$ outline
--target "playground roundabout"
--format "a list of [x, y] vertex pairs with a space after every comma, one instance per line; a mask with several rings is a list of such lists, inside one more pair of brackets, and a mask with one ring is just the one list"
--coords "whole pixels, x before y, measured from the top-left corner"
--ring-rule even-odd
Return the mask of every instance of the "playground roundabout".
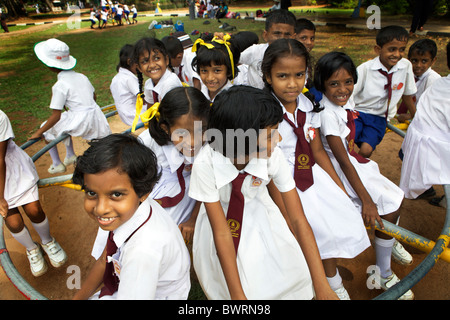
[[[4, 226], [2, 237], [4, 248], [0, 248], [1, 262], [3, 269], [0, 273], [0, 299], [5, 300], [45, 299], [56, 300], [64, 300], [71, 299], [78, 287], [84, 280], [94, 260], [90, 254], [96, 234], [96, 228], [84, 210], [83, 203], [83, 193], [78, 190], [67, 187], [54, 185], [39, 188], [41, 202], [50, 222], [51, 232], [68, 254], [68, 260], [65, 265], [57, 269], [50, 266], [47, 273], [38, 278], [32, 277], [24, 250], [13, 238]], [[448, 248], [433, 249], [440, 254], [443, 250], [442, 256], [429, 256], [435, 242], [448, 246], [448, 236], [440, 237], [443, 232], [448, 232], [447, 208], [430, 205], [427, 200], [409, 200], [405, 199], [401, 209], [400, 227], [404, 228], [409, 238], [400, 239], [408, 251], [413, 255], [414, 263], [405, 267], [392, 262], [392, 268], [401, 279], [408, 278], [406, 285], [412, 285], [416, 300], [450, 300], [450, 254]], [[367, 284], [367, 269], [375, 263], [374, 249], [370, 247], [353, 260], [339, 260], [338, 265], [344, 284], [353, 300], [368, 300], [377, 298], [392, 299], [395, 293], [380, 296], [382, 290], [370, 288]], [[384, 139], [371, 158], [379, 164], [381, 172], [397, 185], [400, 179], [401, 162], [397, 155], [404, 137], [392, 131], [387, 133]], [[41, 181], [52, 176], [46, 171], [51, 162], [49, 154], [44, 154], [34, 161]], [[122, 132], [128, 129], [116, 115], [108, 118], [112, 132]], [[74, 137], [75, 152], [80, 155], [88, 146], [87, 142]], [[46, 145], [41, 141], [26, 148], [26, 152], [32, 157]], [[39, 239], [25, 216], [24, 220], [34, 239]], [[435, 186], [438, 195], [444, 195], [444, 186]], [[428, 239], [432, 242], [427, 245], [427, 249], [420, 249], [422, 243]], [[72, 166], [62, 175], [69, 175], [74, 171]], [[61, 155], [64, 158], [64, 147], [59, 147]], [[368, 230], [371, 240], [373, 237], [373, 230]], [[450, 190], [447, 185], [447, 196], [450, 196]], [[136, 133], [138, 134], [145, 129], [140, 128]], [[420, 239], [414, 239], [414, 235], [418, 235]]]

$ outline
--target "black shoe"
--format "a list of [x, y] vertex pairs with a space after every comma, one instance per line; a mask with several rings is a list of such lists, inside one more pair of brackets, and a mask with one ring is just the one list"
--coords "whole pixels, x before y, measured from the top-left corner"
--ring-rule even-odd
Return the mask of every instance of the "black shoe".
[[432, 197], [436, 195], [436, 192], [432, 186], [431, 188], [430, 188], [417, 197], [416, 199], [421, 199], [428, 198]]
[[438, 197], [432, 198], [429, 202], [430, 204], [436, 206], [440, 207], [444, 207], [444, 205], [441, 205], [441, 201], [443, 204], [444, 195], [440, 196], [442, 197]]

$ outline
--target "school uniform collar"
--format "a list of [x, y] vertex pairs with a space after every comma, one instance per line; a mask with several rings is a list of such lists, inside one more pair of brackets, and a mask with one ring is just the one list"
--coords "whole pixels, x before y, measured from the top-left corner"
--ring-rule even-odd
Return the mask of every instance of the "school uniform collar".
[[297, 111], [298, 110], [299, 110], [306, 113], [312, 111], [313, 107], [309, 100], [305, 95], [301, 94], [297, 97], [297, 106], [293, 114], [287, 111], [283, 104], [280, 101], [272, 91], [273, 96], [277, 99], [277, 100], [280, 104], [282, 108], [284, 114], [286, 114], [289, 119], [295, 123], [296, 123], [296, 119], [295, 118]]
[[[228, 184], [235, 179], [238, 175], [240, 171], [234, 166], [230, 159], [224, 156], [220, 153], [214, 151], [211, 147], [212, 155], [212, 161], [213, 169], [216, 180], [216, 187], [219, 189], [224, 186]], [[267, 159], [253, 158], [249, 162], [242, 171], [247, 173], [253, 176], [260, 178], [264, 180], [269, 180], [268, 176], [267, 165]]]
[[142, 202], [134, 214], [130, 219], [113, 231], [114, 235], [113, 238], [116, 245], [119, 249], [121, 247], [132, 233], [144, 223], [149, 216], [151, 207], [148, 197], [144, 202]]
[[75, 72], [74, 70], [61, 70], [59, 73], [58, 71], [57, 78], [59, 80], [63, 77], [72, 73], [76, 73]]
[[201, 90], [203, 93], [207, 98], [209, 100], [212, 102], [213, 102], [216, 97], [224, 90], [225, 90], [229, 89], [232, 85], [231, 81], [229, 79], [226, 84], [221, 88], [214, 98], [214, 99], [211, 99], [209, 95], [209, 91], [207, 86], [202, 82], [201, 89]]
[[420, 77], [416, 77], [415, 75], [415, 80], [416, 78], [418, 83], [420, 81], [427, 78], [431, 72], [431, 71], [432, 70], [430, 66]]
[[193, 160], [191, 157], [185, 157], [175, 146], [171, 141], [170, 143], [163, 146], [162, 147], [163, 152], [169, 164], [170, 169], [172, 173], [174, 172], [185, 162], [192, 164]]
[[151, 87], [150, 89], [154, 91], [158, 94], [161, 94], [162, 86], [162, 85], [170, 76], [173, 72], [168, 69], [167, 68], [164, 74], [160, 79], [158, 82], [159, 83], [155, 86], [152, 80], [150, 81], [151, 85]]
[[347, 114], [346, 110], [354, 110], [354, 106], [350, 103], [350, 98], [344, 106], [340, 106], [335, 104], [328, 99], [324, 94], [323, 97], [320, 103], [324, 108], [332, 110], [335, 114], [337, 114], [346, 124], [347, 120]]
[[399, 70], [399, 69], [403, 69], [406, 67], [405, 60], [404, 58], [401, 59], [388, 71], [386, 67], [381, 63], [380, 58], [378, 55], [376, 58], [374, 58], [371, 68], [371, 70], [377, 70], [381, 69], [389, 73], [393, 73]]

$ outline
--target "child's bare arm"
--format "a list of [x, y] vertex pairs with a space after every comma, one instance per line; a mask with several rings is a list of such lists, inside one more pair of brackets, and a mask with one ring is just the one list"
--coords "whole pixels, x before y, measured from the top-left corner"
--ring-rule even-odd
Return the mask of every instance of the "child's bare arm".
[[95, 262], [88, 275], [85, 281], [82, 285], [79, 291], [74, 295], [73, 300], [86, 300], [94, 294], [98, 290], [100, 286], [103, 282], [103, 276], [105, 271], [106, 263], [106, 248], [100, 258]]
[[37, 130], [28, 140], [39, 139], [41, 139], [44, 132], [45, 132], [51, 128], [60, 120], [61, 114], [61, 110], [52, 109], [54, 110], [44, 125]]

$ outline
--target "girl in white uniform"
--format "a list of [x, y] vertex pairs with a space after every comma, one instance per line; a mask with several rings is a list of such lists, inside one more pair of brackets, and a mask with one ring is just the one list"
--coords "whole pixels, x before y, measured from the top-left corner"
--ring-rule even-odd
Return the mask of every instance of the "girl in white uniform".
[[221, 38], [215, 37], [210, 41], [205, 42], [201, 39], [199, 39], [195, 42], [192, 50], [197, 53], [192, 62], [193, 68], [199, 75], [201, 80], [201, 90], [210, 101], [213, 102], [215, 98], [220, 92], [229, 88], [232, 86], [232, 82], [239, 72], [237, 65], [236, 65], [239, 60], [240, 53], [231, 39], [230, 35], [226, 34]]
[[[132, 125], [132, 131], [134, 131], [140, 115], [144, 103], [149, 107], [156, 103], [161, 101], [165, 94], [174, 88], [184, 86], [177, 75], [169, 68], [170, 62], [169, 56], [163, 42], [155, 38], [146, 37], [137, 41], [134, 47], [133, 59], [137, 66], [137, 73], [140, 91], [137, 100], [135, 118]], [[142, 87], [143, 81], [143, 75], [149, 78], [145, 83], [144, 87]]]
[[[84, 139], [89, 140], [103, 137], [111, 133], [109, 125], [105, 116], [98, 105], [95, 100], [95, 90], [87, 77], [72, 70], [76, 64], [76, 59], [70, 56], [69, 47], [61, 41], [54, 38], [35, 44], [34, 50], [38, 58], [55, 73], [57, 73], [58, 80], [52, 88], [52, 98], [50, 104], [53, 113], [28, 140], [44, 138], [48, 142], [52, 141], [62, 134], [66, 133], [70, 135], [64, 142], [66, 149], [66, 157], [62, 163], [58, 153], [57, 145], [48, 150], [53, 162], [48, 170], [51, 174], [65, 172], [67, 166], [74, 163], [76, 159], [71, 136], [80, 136]], [[64, 108], [67, 112], [62, 112]]]
[[[134, 46], [127, 44], [121, 48], [119, 55], [120, 60], [117, 69], [118, 73], [113, 78], [110, 86], [110, 90], [113, 97], [116, 109], [120, 118], [126, 125], [131, 126], [135, 117], [136, 109], [136, 100], [139, 93], [139, 83], [136, 74], [136, 63], [132, 61]], [[147, 106], [143, 105], [141, 112], [142, 113], [147, 110]]]
[[289, 164], [289, 169], [296, 182], [298, 192], [307, 218], [313, 230], [329, 283], [341, 299], [350, 299], [343, 285], [342, 281], [337, 268], [337, 258], [353, 258], [370, 246], [370, 242], [360, 214], [346, 193], [343, 185], [336, 173], [324, 148], [320, 139], [320, 113], [313, 109], [313, 104], [302, 92], [305, 86], [310, 57], [306, 49], [301, 43], [294, 39], [281, 39], [273, 42], [266, 51], [262, 63], [262, 70], [266, 87], [279, 101], [283, 108], [284, 114], [284, 119], [279, 126], [279, 132], [283, 138], [279, 145]]
[[[196, 273], [204, 292], [209, 299], [312, 299], [315, 293], [317, 299], [337, 298], [327, 283], [312, 232], [307, 222], [283, 153], [275, 146], [279, 139], [276, 128], [282, 117], [281, 107], [271, 95], [255, 88], [244, 86], [234, 86], [217, 96], [211, 110], [206, 138], [210, 141], [202, 149], [194, 161], [189, 196], [203, 202], [197, 218], [193, 244], [193, 260]], [[272, 181], [279, 190], [288, 210], [286, 219], [270, 197], [266, 186]], [[239, 132], [249, 133], [247, 140]], [[291, 224], [293, 232], [288, 228], [287, 219]], [[238, 181], [243, 184], [232, 187]]]
[[[101, 258], [96, 261], [81, 288], [73, 298], [77, 299], [131, 299], [135, 300], [152, 299], [187, 299], [190, 288], [190, 263], [188, 251], [177, 226], [158, 203], [148, 196], [160, 176], [158, 171], [155, 154], [135, 137], [129, 134], [114, 134], [94, 142], [77, 161], [73, 177], [73, 182], [82, 186], [85, 193], [84, 208], [99, 227], [108, 232], [108, 241]], [[104, 284], [100, 292], [96, 293], [101, 284]]]
[[[403, 200], [403, 191], [380, 173], [377, 163], [361, 156], [354, 149], [354, 138], [355, 132], [354, 119], [357, 115], [350, 100], [354, 84], [357, 80], [356, 68], [351, 60], [347, 55], [337, 52], [327, 54], [320, 58], [316, 65], [314, 84], [316, 88], [324, 94], [321, 104], [324, 109], [321, 113], [321, 136], [323, 144], [332, 162], [335, 169], [343, 183], [348, 194], [360, 211], [366, 225], [374, 228], [376, 220], [383, 227], [381, 216], [386, 220], [393, 223], [398, 222], [399, 214], [398, 210]], [[380, 277], [376, 277], [385, 291], [400, 280], [391, 269], [391, 253], [396, 260], [409, 265], [412, 261], [412, 257], [395, 239], [383, 234], [381, 231], [375, 230], [374, 246], [376, 254], [376, 264], [380, 269]], [[413, 293], [409, 289], [400, 299], [413, 299]]]
[[[450, 75], [435, 81], [432, 86], [425, 91], [419, 101], [417, 111], [414, 118], [409, 127], [402, 145], [404, 156], [402, 167], [400, 183], [400, 187], [405, 193], [405, 198], [414, 199], [434, 185], [439, 185], [450, 184]], [[447, 56], [448, 66], [450, 69], [450, 44], [447, 44]]]
[[[157, 109], [151, 110], [143, 116], [144, 120], [150, 112], [149, 129], [139, 135], [145, 145], [154, 151], [158, 160], [158, 165], [162, 174], [160, 181], [154, 188], [150, 196], [161, 204], [179, 227], [187, 244], [192, 241], [199, 204], [188, 195], [189, 189], [192, 164], [203, 143], [203, 131], [206, 125], [210, 107], [210, 103], [199, 90], [193, 87], [179, 87], [168, 92]], [[179, 176], [179, 170], [181, 170], [183, 177]]]
[[[37, 183], [39, 179], [35, 166], [32, 160], [25, 151], [18, 147], [13, 140], [14, 136], [11, 124], [6, 114], [0, 109], [0, 214], [5, 219], [5, 223], [11, 234], [18, 242], [26, 248], [27, 255], [30, 265], [31, 272], [35, 276], [39, 276], [45, 273], [48, 268], [43, 256], [41, 248], [42, 247], [48, 255], [53, 266], [58, 267], [62, 266], [65, 262], [67, 258], [66, 254], [55, 239], [51, 236], [50, 231], [49, 222], [40, 204]], [[32, 225], [37, 232], [41, 239], [41, 245], [34, 243], [19, 211], [20, 206], [31, 221]]]

